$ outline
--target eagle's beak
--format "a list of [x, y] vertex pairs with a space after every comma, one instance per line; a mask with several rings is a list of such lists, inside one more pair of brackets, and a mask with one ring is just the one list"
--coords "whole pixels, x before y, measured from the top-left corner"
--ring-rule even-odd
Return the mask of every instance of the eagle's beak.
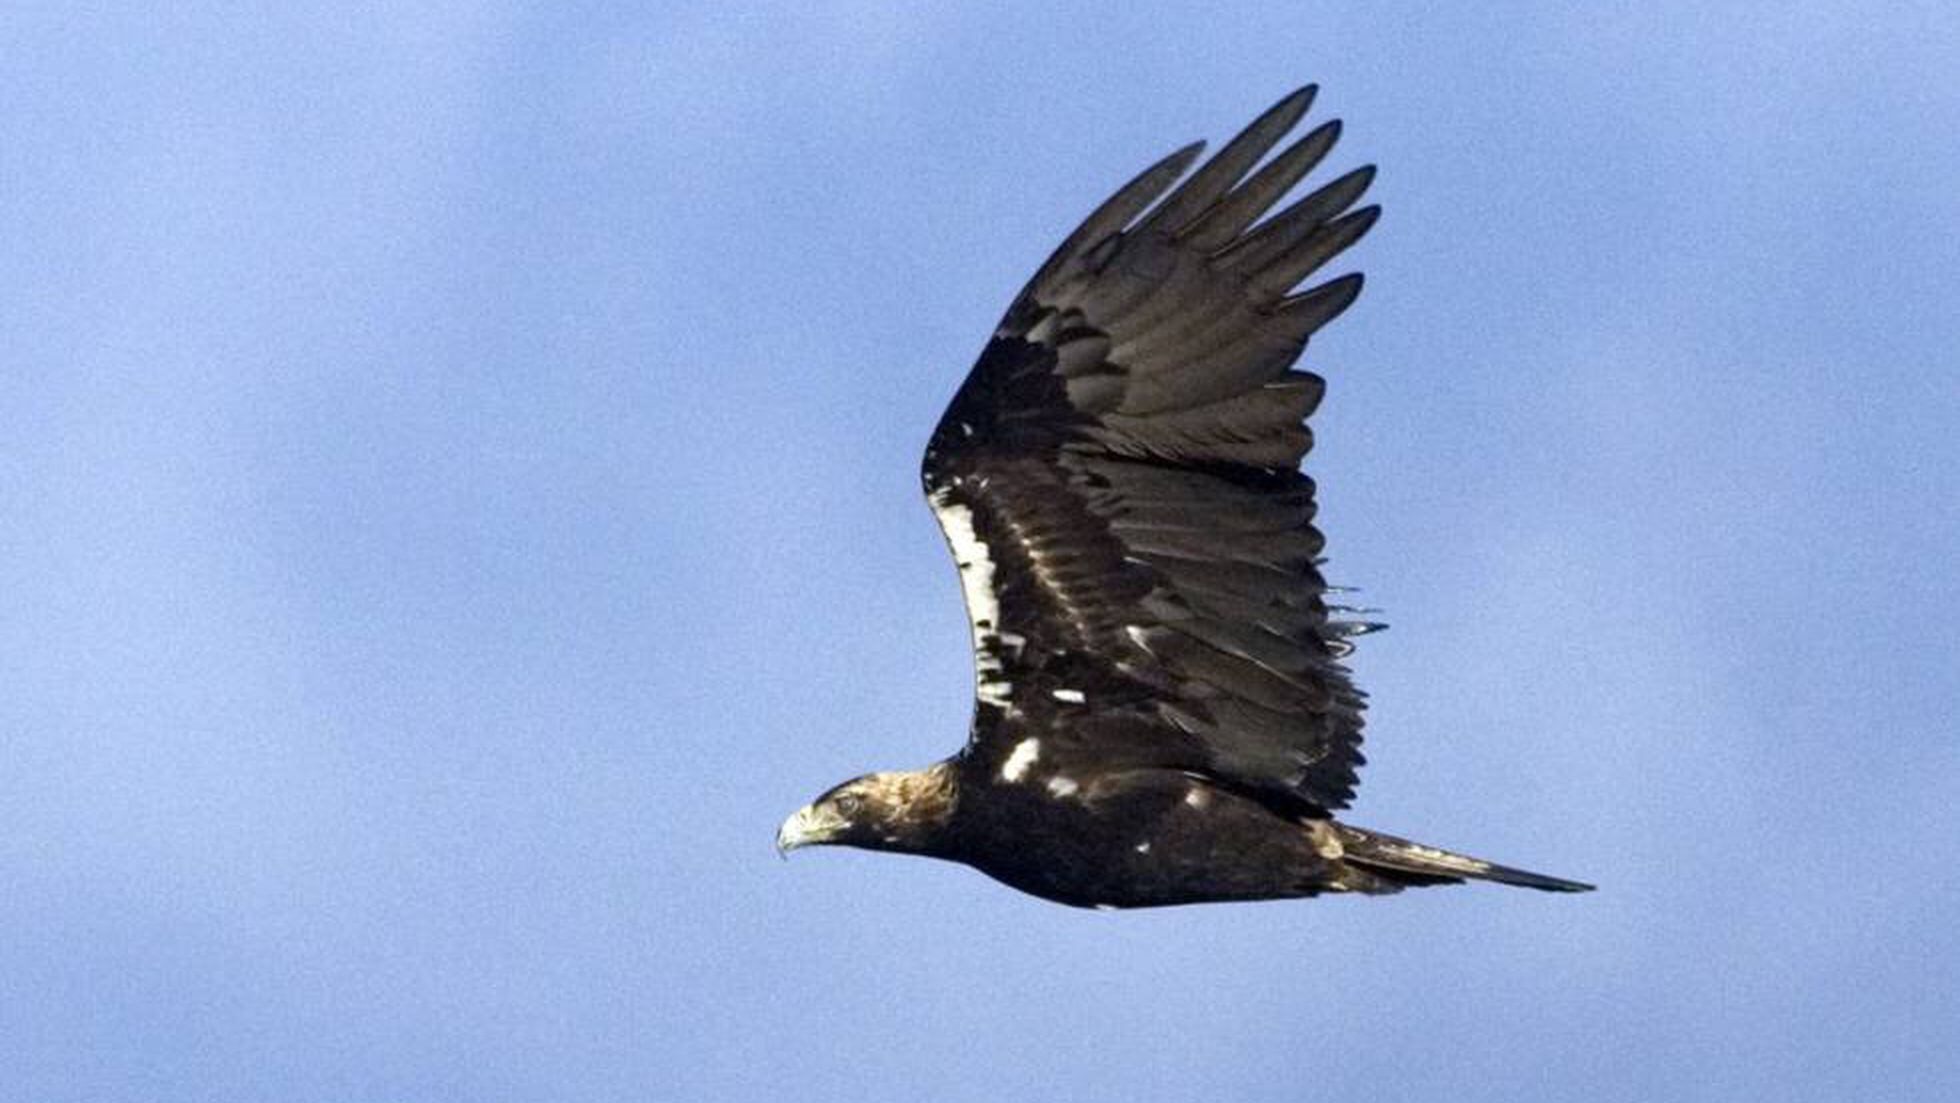
[[840, 817], [824, 814], [813, 806], [805, 806], [787, 818], [779, 828], [776, 838], [776, 848], [780, 856], [786, 857], [788, 852], [802, 846], [825, 843], [844, 824]]

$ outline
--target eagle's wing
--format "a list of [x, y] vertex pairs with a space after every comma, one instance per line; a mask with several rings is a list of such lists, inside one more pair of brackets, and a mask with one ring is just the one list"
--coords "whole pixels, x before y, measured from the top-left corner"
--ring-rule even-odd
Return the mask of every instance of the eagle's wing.
[[1379, 208], [1350, 209], [1371, 181], [1372, 167], [1351, 171], [1254, 226], [1330, 149], [1340, 125], [1326, 122], [1251, 172], [1307, 110], [1314, 88], [1284, 98], [1174, 190], [1202, 146], [1177, 151], [1118, 191], [1073, 232], [1018, 296], [935, 430], [923, 461], [924, 486], [960, 568], [976, 653], [978, 703], [968, 752], [1017, 773], [1011, 758], [1029, 735], [1040, 735], [1042, 760], [1090, 771], [1147, 765], [1181, 769], [1328, 811], [1348, 803], [1361, 759], [1362, 697], [1339, 662], [1349, 636], [1372, 627], [1331, 617], [1318, 562], [1313, 483], [1297, 469], [1312, 440], [1303, 423], [1324, 390], [1320, 377], [1290, 369], [1311, 334], [1350, 305], [1362, 283], [1354, 273], [1295, 294], [1293, 289], [1370, 228]]

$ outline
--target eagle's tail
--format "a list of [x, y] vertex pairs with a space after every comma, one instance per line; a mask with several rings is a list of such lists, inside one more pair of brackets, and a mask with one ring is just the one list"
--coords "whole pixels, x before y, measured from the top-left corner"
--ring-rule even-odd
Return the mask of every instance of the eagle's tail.
[[1592, 885], [1526, 871], [1415, 843], [1404, 839], [1343, 824], [1335, 824], [1346, 860], [1394, 882], [1405, 884], [1427, 884], [1482, 880], [1554, 892], [1582, 892], [1594, 890]]

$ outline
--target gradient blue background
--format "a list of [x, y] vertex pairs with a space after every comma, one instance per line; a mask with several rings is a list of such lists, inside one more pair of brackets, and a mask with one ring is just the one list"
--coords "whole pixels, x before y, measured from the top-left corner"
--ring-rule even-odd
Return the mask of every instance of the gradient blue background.
[[[1451, 9], [1349, 5], [1101, 11], [1110, 5], [294, 5], [248, 17], [217, 7], [12, 3], [0, 22], [0, 1098], [40, 1101], [1315, 1099], [1936, 1100], [1960, 1092], [1960, 745], [1960, 581], [1960, 18], [1950, 4]], [[1335, 580], [1359, 585], [1394, 625], [1356, 659], [1375, 706], [1358, 821], [1604, 886], [1580, 899], [1489, 888], [1105, 916], [1038, 903], [951, 865], [846, 852], [770, 853], [781, 815], [851, 773], [930, 762], [961, 742], [971, 681], [955, 578], [914, 481], [921, 442], [1001, 308], [1064, 231], [1132, 171], [1193, 136], [1222, 137], [1305, 79], [1349, 125], [1335, 167], [1378, 160], [1385, 220], [1357, 252], [1369, 290], [1309, 354], [1332, 384], [1314, 456]]]

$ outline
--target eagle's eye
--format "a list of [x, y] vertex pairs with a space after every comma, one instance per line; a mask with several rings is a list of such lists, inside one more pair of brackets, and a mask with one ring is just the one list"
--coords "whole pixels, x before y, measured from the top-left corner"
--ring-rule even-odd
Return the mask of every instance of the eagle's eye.
[[862, 806], [862, 798], [854, 793], [843, 793], [834, 798], [833, 802], [839, 814], [847, 818], [855, 816]]

